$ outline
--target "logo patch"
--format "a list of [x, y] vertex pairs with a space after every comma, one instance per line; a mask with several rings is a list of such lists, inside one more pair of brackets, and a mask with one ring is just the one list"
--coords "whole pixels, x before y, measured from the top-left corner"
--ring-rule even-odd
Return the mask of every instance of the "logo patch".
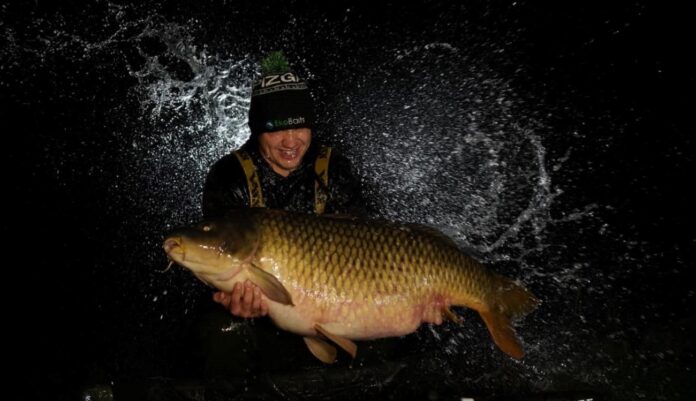
[[280, 130], [286, 127], [290, 127], [305, 124], [306, 120], [304, 117], [292, 117], [282, 120], [270, 120], [265, 123], [265, 129], [269, 131], [276, 129]]

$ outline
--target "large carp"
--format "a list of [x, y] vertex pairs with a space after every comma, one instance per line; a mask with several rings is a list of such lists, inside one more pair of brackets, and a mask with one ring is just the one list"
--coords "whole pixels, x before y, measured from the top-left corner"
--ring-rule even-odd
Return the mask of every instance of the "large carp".
[[164, 248], [170, 259], [192, 271], [199, 279], [220, 290], [230, 292], [235, 283], [249, 280], [260, 287], [268, 305], [269, 316], [278, 327], [303, 336], [310, 350], [317, 358], [328, 363], [336, 359], [335, 343], [355, 357], [357, 347], [353, 341], [405, 335], [414, 332], [422, 322], [441, 323], [443, 318], [458, 319], [449, 306], [466, 306], [479, 312], [497, 346], [510, 356], [520, 359], [524, 352], [510, 322], [534, 310], [539, 302], [530, 292], [511, 280], [491, 272], [458, 248], [454, 242], [434, 229], [422, 226], [300, 214], [268, 209], [246, 209], [232, 212], [223, 220], [206, 222], [176, 230], [165, 239]]

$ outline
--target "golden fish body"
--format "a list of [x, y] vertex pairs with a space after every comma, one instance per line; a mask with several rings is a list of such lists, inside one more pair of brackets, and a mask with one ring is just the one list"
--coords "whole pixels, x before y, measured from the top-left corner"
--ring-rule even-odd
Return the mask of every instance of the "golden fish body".
[[[164, 244], [171, 258], [189, 268], [201, 279], [224, 291], [230, 291], [235, 283], [249, 279], [260, 287], [268, 299], [269, 315], [280, 328], [296, 333], [315, 343], [315, 347], [325, 347], [318, 339], [327, 338], [345, 349], [354, 341], [404, 335], [414, 332], [422, 322], [441, 323], [443, 316], [456, 319], [449, 309], [451, 305], [468, 307], [480, 312], [496, 343], [506, 352], [517, 359], [523, 356], [522, 348], [512, 328], [511, 319], [520, 318], [535, 308], [538, 302], [531, 293], [512, 281], [489, 271], [458, 248], [455, 243], [434, 229], [417, 226], [343, 218], [314, 216], [267, 209], [252, 209], [237, 212], [224, 222], [210, 222], [188, 229], [187, 234], [171, 235]], [[331, 358], [317, 355], [309, 341], [310, 350], [322, 360]], [[178, 242], [176, 248], [167, 245], [173, 238]], [[188, 257], [182, 259], [175, 250]]]

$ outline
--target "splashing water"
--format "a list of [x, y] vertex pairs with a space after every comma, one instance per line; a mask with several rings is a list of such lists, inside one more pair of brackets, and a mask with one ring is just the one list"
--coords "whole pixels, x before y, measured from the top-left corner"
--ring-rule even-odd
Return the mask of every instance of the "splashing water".
[[[377, 214], [388, 219], [424, 223], [444, 229], [463, 245], [476, 251], [491, 263], [500, 260], [522, 262], [525, 256], [544, 247], [544, 227], [551, 222], [549, 210], [555, 195], [547, 169], [544, 146], [534, 127], [522, 124], [530, 118], [517, 115], [519, 103], [509, 85], [492, 70], [465, 56], [450, 44], [429, 44], [416, 49], [386, 51], [387, 58], [361, 76], [352, 77], [356, 87], [341, 97], [331, 109], [331, 119], [336, 129], [318, 133], [329, 141], [340, 142], [342, 150], [353, 160]], [[185, 189], [168, 201], [154, 181], [162, 182], [160, 176], [139, 177], [142, 183], [155, 180], [141, 188], [162, 205], [173, 205], [188, 196], [196, 201], [167, 217], [168, 224], [177, 224], [183, 216], [195, 216], [198, 190], [209, 165], [223, 154], [241, 145], [248, 136], [246, 124], [250, 80], [255, 64], [246, 56], [234, 59], [198, 51], [183, 26], [170, 26], [159, 31], [147, 30], [144, 35], [166, 44], [166, 53], [190, 67], [193, 73], [187, 81], [176, 79], [152, 55], [140, 70], [131, 73], [139, 79], [138, 90], [142, 114], [155, 123], [155, 130], [167, 129], [162, 135], [146, 137], [144, 147], [154, 149], [142, 162], [146, 170], [157, 164], [167, 170], [180, 172], [169, 177], [169, 186]], [[447, 366], [447, 355], [461, 355], [468, 336], [481, 337], [475, 330], [450, 329], [450, 335], [443, 338], [434, 337], [444, 351], [436, 362]], [[521, 366], [516, 370], [517, 380], [530, 380], [530, 374]], [[489, 357], [481, 353], [479, 361], [489, 360], [491, 380], [498, 373]], [[527, 280], [536, 273], [540, 281], [537, 266], [526, 266]], [[134, 162], [143, 157], [137, 146], [132, 156]], [[177, 117], [175, 126], [165, 122], [172, 114]], [[542, 367], [533, 366], [541, 377], [548, 374]], [[531, 235], [535, 244], [525, 242]]]
[[[340, 114], [362, 117], [350, 131], [353, 135], [346, 145], [353, 159], [358, 160], [373, 201], [380, 213], [391, 219], [413, 221], [439, 226], [479, 252], [488, 253], [497, 249], [507, 241], [513, 241], [522, 224], [533, 221], [542, 231], [553, 196], [550, 177], [546, 170], [545, 150], [537, 133], [521, 124], [515, 106], [518, 101], [509, 85], [493, 71], [465, 56], [455, 48], [446, 44], [429, 44], [417, 49], [389, 52], [393, 56], [357, 83], [358, 90], [348, 95], [348, 99], [357, 99], [339, 106]], [[445, 53], [432, 51], [445, 49]]]
[[[520, 279], [540, 294], [545, 304], [519, 328], [529, 356], [522, 362], [509, 361], [482, 345], [490, 342], [480, 325], [428, 327], [417, 334], [434, 351], [431, 361], [415, 363], [415, 370], [438, 372], [438, 379], [453, 388], [474, 389], [492, 394], [525, 389], [554, 391], [564, 386], [611, 387], [625, 366], [615, 363], [626, 354], [592, 341], [598, 326], [611, 336], [623, 338], [620, 318], [604, 324], [596, 316], [607, 311], [594, 303], [581, 303], [585, 293], [601, 298], [611, 292], [616, 273], [603, 271], [572, 252], [572, 238], [557, 236], [558, 231], [580, 229], [610, 232], [597, 212], [605, 207], [592, 203], [552, 215], [552, 209], [565, 207], [556, 199], [563, 194], [556, 184], [572, 154], [570, 147], [550, 152], [544, 140], [554, 128], [535, 107], [520, 99], [506, 76], [455, 43], [439, 42], [397, 44], [379, 44], [380, 50], [360, 71], [346, 67], [332, 73], [351, 83], [330, 99], [321, 99], [320, 119], [326, 122], [316, 134], [343, 152], [353, 162], [375, 215], [395, 220], [423, 223], [438, 227], [501, 272]], [[240, 146], [250, 136], [246, 122], [251, 82], [257, 71], [254, 45], [242, 51], [217, 48], [202, 38], [200, 21], [171, 22], [157, 13], [136, 18], [128, 7], [109, 5], [102, 34], [94, 38], [48, 20], [36, 20], [34, 30], [52, 32], [40, 41], [28, 43], [11, 27], [2, 26], [8, 44], [0, 54], [12, 62], [31, 56], [39, 68], [52, 58], [66, 58], [71, 64], [129, 78], [128, 92], [109, 100], [104, 112], [112, 124], [85, 145], [70, 147], [57, 139], [49, 142], [46, 163], [54, 168], [57, 180], [67, 187], [82, 174], [108, 177], [103, 209], [120, 221], [112, 237], [116, 244], [139, 242], [134, 251], [94, 268], [114, 271], [117, 263], [126, 267], [110, 274], [136, 290], [152, 311], [140, 312], [141, 321], [161, 322], [160, 331], [171, 330], [194, 307], [198, 284], [183, 275], [158, 275], [164, 263], [159, 246], [162, 231], [199, 217], [200, 194], [206, 172], [215, 160]], [[326, 57], [331, 60], [355, 57], [339, 53], [359, 38], [345, 38], [345, 33], [328, 22], [313, 21], [312, 28], [324, 35], [312, 45], [324, 48], [327, 40], [338, 49]], [[317, 93], [331, 86], [325, 69], [304, 59], [307, 76], [317, 78]], [[103, 139], [111, 156], [103, 161], [89, 153], [90, 145]], [[84, 158], [90, 159], [89, 174], [80, 172]], [[300, 31], [283, 41], [312, 36]], [[302, 19], [291, 24], [293, 29], [302, 26]], [[115, 123], [123, 119], [125, 128]], [[629, 367], [638, 371], [637, 362]]]

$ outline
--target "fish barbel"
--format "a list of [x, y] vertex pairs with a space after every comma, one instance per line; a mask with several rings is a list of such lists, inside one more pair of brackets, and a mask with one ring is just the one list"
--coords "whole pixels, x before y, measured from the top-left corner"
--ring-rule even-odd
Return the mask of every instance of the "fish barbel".
[[441, 324], [443, 317], [457, 321], [458, 317], [450, 310], [450, 306], [465, 306], [479, 313], [498, 347], [513, 358], [522, 358], [524, 353], [511, 322], [524, 316], [536, 308], [538, 301], [529, 291], [513, 281], [490, 271], [465, 253], [450, 239], [433, 228], [418, 225], [310, 215], [258, 208], [238, 210], [221, 220], [205, 222], [176, 230], [165, 239], [164, 248], [170, 259], [191, 270], [196, 277], [221, 291], [230, 292], [236, 283], [248, 280], [259, 286], [267, 303], [270, 317], [278, 327], [303, 336], [311, 352], [323, 362], [332, 362], [336, 356], [335, 344], [355, 356], [357, 347], [353, 341], [405, 335], [414, 332], [423, 322]]

